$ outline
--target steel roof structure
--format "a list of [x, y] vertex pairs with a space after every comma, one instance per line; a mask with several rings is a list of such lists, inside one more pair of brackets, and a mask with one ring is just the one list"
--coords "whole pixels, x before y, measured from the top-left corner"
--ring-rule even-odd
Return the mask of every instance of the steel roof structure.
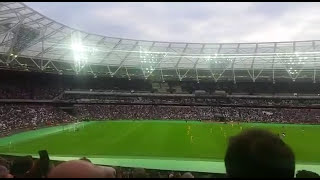
[[237, 43], [201, 43], [167, 42], [140, 40], [110, 37], [87, 33], [67, 26], [57, 22], [39, 13], [20, 2], [0, 2], [0, 68], [5, 69], [12, 69], [51, 72], [62, 74], [91, 74], [95, 76], [123, 76], [129, 78], [143, 78], [164, 81], [168, 79], [175, 79], [179, 80], [190, 79], [198, 81], [205, 80], [212, 80], [216, 81], [227, 80], [235, 82], [240, 81], [253, 81], [266, 80], [274, 82], [281, 79], [294, 80], [306, 79], [315, 82], [320, 78], [317, 72], [320, 68], [320, 40], [281, 42]]

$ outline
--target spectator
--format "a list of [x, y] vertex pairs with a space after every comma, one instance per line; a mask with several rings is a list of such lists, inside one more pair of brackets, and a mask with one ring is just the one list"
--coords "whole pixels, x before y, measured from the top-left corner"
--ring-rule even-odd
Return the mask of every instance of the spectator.
[[169, 174], [169, 178], [181, 178], [181, 176], [180, 172], [173, 172]]
[[148, 178], [149, 176], [145, 170], [146, 169], [140, 168], [135, 168], [133, 171], [132, 176], [133, 174], [133, 178]]
[[174, 178], [174, 174], [172, 173], [170, 173], [168, 178]]
[[88, 162], [81, 160], [73, 160], [71, 161], [63, 162], [54, 168], [50, 171], [48, 177], [51, 178], [105, 178], [109, 176], [105, 172], [105, 170]]
[[296, 177], [297, 178], [320, 178], [319, 174], [316, 173], [311, 171], [303, 170], [301, 170], [297, 172]]
[[111, 167], [101, 166], [97, 166], [97, 168], [101, 169], [101, 171], [103, 171], [105, 179], [106, 178], [116, 178], [116, 171], [115, 169]]
[[24, 157], [19, 157], [13, 161], [13, 162], [10, 169], [10, 173], [16, 178], [22, 178], [26, 176], [26, 175], [33, 166], [33, 160], [31, 156], [26, 156]]
[[12, 178], [14, 177], [10, 174], [8, 169], [4, 166], [0, 165], [0, 178]]
[[79, 159], [87, 162], [92, 163], [91, 160], [90, 160], [87, 158], [85, 157], [81, 157], [83, 158]]
[[9, 162], [5, 159], [1, 157], [0, 158], [0, 166], [5, 166], [3, 167], [9, 168], [10, 166]]
[[194, 178], [194, 176], [189, 172], [184, 173], [181, 177], [182, 178]]
[[293, 153], [290, 147], [283, 142], [279, 137], [266, 130], [255, 129], [251, 129], [243, 132], [238, 135], [231, 138], [229, 143], [225, 157], [225, 164], [226, 168], [227, 176], [233, 178], [293, 178], [295, 171], [295, 158]]
[[42, 175], [40, 165], [41, 167], [39, 159], [38, 159], [34, 161], [33, 164], [32, 168], [28, 171], [26, 172], [24, 177], [27, 178], [43, 178]]

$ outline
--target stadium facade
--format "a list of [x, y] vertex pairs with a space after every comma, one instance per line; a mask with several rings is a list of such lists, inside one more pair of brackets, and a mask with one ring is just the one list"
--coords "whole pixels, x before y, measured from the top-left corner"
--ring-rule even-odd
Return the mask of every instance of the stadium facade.
[[200, 43], [168, 42], [140, 40], [109, 37], [83, 32], [57, 22], [39, 13], [20, 2], [0, 2], [0, 68], [27, 71], [35, 71], [62, 74], [88, 74], [93, 76], [122, 77], [130, 79], [148, 79], [161, 82], [169, 80], [215, 81], [244, 82], [256, 82], [303, 81], [317, 82], [320, 78], [320, 60], [320, 40], [281, 42], [239, 43]]

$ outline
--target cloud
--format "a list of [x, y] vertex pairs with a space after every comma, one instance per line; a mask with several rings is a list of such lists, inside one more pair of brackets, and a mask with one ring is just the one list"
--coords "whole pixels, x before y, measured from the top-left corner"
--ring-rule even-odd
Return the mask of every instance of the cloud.
[[283, 41], [302, 40], [319, 39], [319, 35], [318, 31], [320, 24], [320, 18], [317, 14], [320, 7], [320, 3], [247, 3], [196, 3], [192, 2], [188, 3], [83, 3], [56, 3], [49, 2], [45, 3], [25, 3], [28, 5], [49, 17], [72, 27], [78, 28], [85, 31], [102, 35], [138, 39], [164, 41], [195, 42], [262, 42]]

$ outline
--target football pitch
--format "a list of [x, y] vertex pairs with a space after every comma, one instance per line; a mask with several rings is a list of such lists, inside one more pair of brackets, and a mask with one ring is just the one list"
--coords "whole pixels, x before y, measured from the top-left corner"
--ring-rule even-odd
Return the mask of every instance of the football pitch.
[[285, 133], [284, 141], [289, 144], [295, 153], [297, 165], [297, 169], [306, 169], [319, 172], [320, 168], [320, 126], [316, 125], [295, 125], [252, 123], [230, 123], [226, 124], [218, 123], [210, 123], [191, 121], [130, 121], [125, 120], [121, 121], [98, 121], [84, 122], [77, 125], [71, 125], [47, 128], [21, 133], [0, 139], [0, 154], [26, 155], [30, 154], [36, 156], [38, 151], [45, 149], [49, 152], [51, 159], [62, 160], [77, 159], [84, 156], [89, 157], [94, 163], [110, 165], [133, 167], [135, 166], [147, 168], [212, 172], [224, 172], [224, 165], [223, 160], [227, 145], [228, 138], [248, 128], [254, 127], [268, 129], [277, 134]]

